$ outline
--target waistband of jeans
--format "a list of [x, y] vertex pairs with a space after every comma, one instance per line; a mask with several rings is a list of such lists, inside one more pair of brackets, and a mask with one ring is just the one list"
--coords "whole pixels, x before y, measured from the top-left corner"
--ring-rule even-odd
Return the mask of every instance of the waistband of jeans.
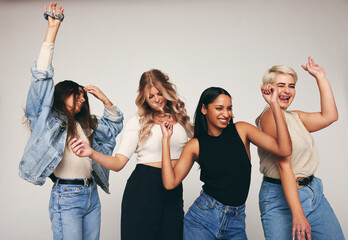
[[85, 186], [89, 187], [90, 186], [94, 183], [94, 179], [92, 176], [88, 178], [82, 179], [66, 179], [58, 178], [53, 174], [52, 173], [49, 177], [54, 183], [56, 185], [74, 185]]
[[[314, 175], [312, 175], [308, 177], [300, 177], [296, 178], [297, 187], [300, 188], [307, 185], [313, 181]], [[267, 182], [281, 185], [282, 184], [280, 179], [271, 178], [264, 175], [263, 180]]]
[[221, 211], [233, 211], [237, 212], [242, 209], [243, 211], [245, 208], [245, 204], [244, 204], [240, 206], [233, 206], [225, 205], [217, 200], [215, 199], [211, 196], [202, 190], [201, 193], [201, 194], [206, 200], [210, 201], [215, 208]]

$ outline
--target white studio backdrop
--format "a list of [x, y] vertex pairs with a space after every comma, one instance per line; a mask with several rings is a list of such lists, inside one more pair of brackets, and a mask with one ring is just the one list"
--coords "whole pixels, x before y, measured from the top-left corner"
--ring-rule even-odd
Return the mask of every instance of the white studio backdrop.
[[[272, 65], [285, 64], [293, 67], [298, 73], [297, 94], [291, 108], [306, 111], [320, 111], [320, 104], [318, 90], [314, 79], [300, 67], [310, 56], [325, 69], [334, 92], [339, 112], [339, 120], [329, 127], [313, 135], [319, 151], [320, 163], [316, 176], [323, 179], [325, 194], [334, 209], [346, 236], [348, 236], [347, 194], [348, 184], [348, 123], [347, 114], [348, 92], [347, 75], [348, 63], [348, 0], [341, 0], [247, 1], [178, 0], [174, 1], [146, 0], [93, 1], [66, 0], [58, 3], [64, 5], [66, 17], [57, 36], [53, 65], [55, 69], [55, 83], [68, 78], [84, 85], [92, 84], [101, 88], [124, 113], [126, 122], [137, 110], [134, 102], [139, 79], [142, 73], [152, 68], [160, 69], [168, 74], [186, 104], [189, 115], [193, 117], [198, 98], [204, 89], [211, 86], [220, 86], [229, 91], [233, 98], [233, 110], [236, 121], [246, 121], [252, 124], [265, 105], [259, 89], [263, 72]], [[36, 240], [52, 238], [48, 210], [49, 195], [52, 184], [49, 178], [44, 186], [35, 186], [18, 177], [18, 165], [29, 134], [28, 129], [22, 124], [26, 97], [30, 82], [30, 67], [38, 55], [46, 30], [46, 21], [42, 18], [43, 6], [50, 2], [42, 0], [30, 1], [0, 0], [0, 66], [2, 75], [0, 97], [1, 170], [0, 179], [1, 190], [0, 205], [0, 239], [21, 239]], [[101, 240], [120, 239], [120, 213], [122, 196], [125, 184], [136, 164], [134, 156], [120, 173], [110, 173], [110, 196], [99, 189], [102, 206], [102, 219]], [[252, 178], [250, 192], [246, 205], [248, 238], [253, 240], [264, 239], [258, 206], [258, 193], [262, 177], [259, 171], [259, 160], [254, 145], [252, 151]], [[185, 211], [191, 205], [201, 190], [198, 167], [196, 163], [184, 183]], [[103, 105], [91, 96], [90, 101], [93, 113], [102, 115]]]

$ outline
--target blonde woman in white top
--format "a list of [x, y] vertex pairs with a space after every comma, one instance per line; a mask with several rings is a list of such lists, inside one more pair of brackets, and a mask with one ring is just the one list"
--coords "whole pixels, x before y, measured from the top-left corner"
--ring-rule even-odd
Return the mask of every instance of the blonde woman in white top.
[[[260, 190], [259, 203], [264, 232], [266, 240], [305, 239], [325, 239], [340, 240], [344, 238], [339, 222], [324, 195], [321, 180], [314, 176], [319, 160], [317, 150], [312, 137], [310, 133], [323, 129], [338, 119], [338, 114], [332, 90], [323, 69], [309, 57], [307, 65], [302, 65], [302, 68], [315, 78], [319, 89], [321, 105], [321, 111], [313, 113], [287, 110], [295, 96], [295, 87], [297, 79], [297, 74], [292, 68], [282, 65], [274, 66], [266, 71], [263, 77], [263, 83], [269, 83], [277, 87], [279, 92], [279, 103], [284, 112], [293, 146], [293, 152], [291, 156], [286, 158], [275, 157], [269, 153], [259, 148], [258, 151], [260, 159], [260, 170], [265, 176]], [[256, 120], [258, 127], [270, 135], [277, 137], [276, 129], [271, 110], [266, 108]]]
[[122, 203], [121, 228], [121, 240], [145, 240], [149, 239], [166, 240], [179, 240], [183, 238], [183, 221], [184, 213], [183, 209], [182, 184], [172, 190], [166, 190], [163, 186], [161, 174], [162, 148], [162, 136], [160, 124], [167, 120], [174, 124], [174, 133], [170, 144], [172, 164], [174, 167], [188, 138], [192, 136], [193, 127], [186, 113], [185, 105], [178, 97], [174, 86], [169, 80], [168, 76], [159, 70], [153, 69], [142, 74], [139, 84], [138, 95], [136, 101], [139, 112], [131, 117], [124, 128], [120, 147], [115, 157], [104, 155], [93, 150], [83, 141], [74, 139], [70, 143], [74, 152], [79, 156], [89, 156], [107, 168], [119, 172], [125, 165], [134, 153], [136, 153], [138, 163], [134, 171], [128, 180], [125, 190]]

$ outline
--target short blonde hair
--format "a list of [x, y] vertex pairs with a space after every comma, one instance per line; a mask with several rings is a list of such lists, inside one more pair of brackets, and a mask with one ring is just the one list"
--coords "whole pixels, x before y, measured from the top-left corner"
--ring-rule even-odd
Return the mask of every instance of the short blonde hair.
[[263, 75], [262, 80], [263, 84], [272, 84], [278, 75], [283, 74], [288, 74], [292, 76], [294, 79], [296, 84], [298, 78], [297, 74], [291, 67], [284, 65], [276, 65], [266, 70], [266, 71]]

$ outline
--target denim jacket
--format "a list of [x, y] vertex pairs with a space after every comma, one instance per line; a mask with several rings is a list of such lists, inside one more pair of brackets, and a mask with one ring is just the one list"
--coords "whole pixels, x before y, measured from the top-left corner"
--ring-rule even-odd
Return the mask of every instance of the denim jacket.
[[[19, 175], [24, 179], [36, 185], [43, 185], [47, 177], [52, 174], [62, 158], [66, 143], [67, 136], [66, 123], [66, 117], [60, 114], [52, 108], [53, 103], [54, 83], [52, 78], [54, 73], [52, 65], [45, 71], [38, 70], [35, 62], [31, 69], [32, 75], [32, 82], [28, 93], [26, 105], [26, 112], [32, 132], [24, 151], [19, 167]], [[97, 128], [93, 134], [93, 149], [107, 155], [111, 155], [116, 144], [116, 137], [123, 128], [123, 113], [116, 107], [118, 114], [117, 118], [105, 110], [103, 116], [99, 119]], [[92, 159], [92, 174], [98, 184], [105, 192], [109, 193], [109, 170], [105, 168]]]

